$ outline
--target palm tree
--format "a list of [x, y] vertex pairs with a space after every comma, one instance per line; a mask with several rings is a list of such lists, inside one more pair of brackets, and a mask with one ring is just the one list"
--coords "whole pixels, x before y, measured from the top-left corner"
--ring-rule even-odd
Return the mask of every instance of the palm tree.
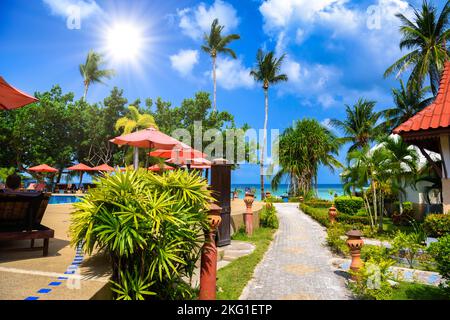
[[[129, 115], [118, 119], [115, 125], [116, 130], [123, 128], [123, 134], [127, 134], [144, 128], [153, 127], [158, 128], [152, 115], [146, 113], [142, 114], [139, 111], [135, 106], [129, 106]], [[139, 157], [138, 148], [134, 146], [134, 158], [133, 156], [134, 167], [137, 171], [139, 164]]]
[[265, 113], [263, 137], [263, 145], [261, 148], [260, 169], [261, 191], [261, 198], [264, 199], [264, 154], [266, 146], [267, 135], [268, 109], [268, 94], [269, 86], [280, 82], [284, 82], [288, 80], [287, 74], [281, 74], [280, 72], [283, 61], [285, 57], [284, 53], [280, 58], [276, 58], [273, 51], [266, 53], [259, 49], [256, 56], [257, 63], [256, 67], [250, 71], [250, 75], [258, 82], [262, 82], [265, 96]]
[[341, 167], [341, 165], [335, 157], [338, 153], [339, 149], [339, 145], [337, 137], [315, 119], [304, 119], [295, 123], [294, 126], [286, 129], [279, 138], [279, 162], [281, 169], [276, 173], [271, 182], [272, 187], [275, 191], [280, 183], [282, 178], [287, 177], [290, 181], [289, 185], [290, 187], [289, 194], [296, 196], [299, 195], [307, 195], [312, 185], [316, 183], [319, 165], [327, 166], [332, 171], [337, 167]]
[[375, 103], [374, 101], [370, 101], [359, 99], [357, 103], [351, 107], [346, 104], [346, 119], [343, 121], [336, 119], [331, 119], [330, 124], [344, 131], [345, 137], [341, 138], [341, 142], [351, 142], [353, 143], [349, 149], [350, 152], [368, 145], [378, 137], [379, 133], [379, 128], [376, 127], [376, 123], [382, 114], [374, 111]]
[[388, 160], [390, 168], [390, 172], [392, 183], [398, 191], [400, 214], [403, 214], [402, 195], [407, 184], [413, 184], [416, 175], [418, 162], [418, 155], [415, 149], [411, 146], [405, 143], [401, 137], [395, 137], [391, 136], [382, 140], [382, 144], [388, 153]]
[[213, 82], [214, 86], [213, 99], [214, 100], [213, 107], [213, 111], [217, 111], [216, 102], [216, 58], [219, 53], [224, 53], [230, 55], [232, 58], [237, 59], [235, 52], [231, 49], [226, 46], [234, 40], [240, 39], [240, 36], [237, 34], [232, 34], [224, 36], [220, 35], [224, 27], [220, 25], [218, 19], [214, 19], [212, 23], [210, 33], [204, 35], [204, 45], [201, 46], [202, 50], [210, 55], [212, 59], [213, 67]]
[[396, 15], [401, 21], [402, 25], [400, 31], [402, 35], [402, 39], [400, 43], [400, 49], [404, 49], [413, 50], [398, 60], [386, 70], [384, 76], [386, 77], [397, 71], [399, 75], [412, 66], [412, 71], [408, 83], [409, 87], [422, 85], [427, 75], [429, 76], [432, 92], [435, 97], [437, 93], [439, 84], [440, 73], [443, 69], [443, 64], [448, 58], [448, 54], [446, 40], [450, 35], [450, 31], [448, 26], [450, 15], [450, 0], [447, 1], [439, 15], [436, 8], [424, 0], [420, 11], [414, 8], [414, 15], [413, 22], [400, 13]]
[[404, 82], [400, 79], [400, 89], [392, 88], [392, 95], [395, 103], [395, 107], [382, 111], [382, 114], [385, 120], [381, 125], [383, 130], [390, 132], [390, 131], [409, 119], [432, 102], [433, 98], [424, 98], [429, 91], [430, 87], [420, 88], [415, 88], [405, 87]]
[[100, 69], [104, 63], [102, 55], [91, 50], [90, 50], [87, 56], [85, 63], [80, 65], [79, 68], [80, 74], [82, 75], [84, 84], [84, 90], [83, 99], [85, 101], [89, 86], [93, 83], [103, 83], [103, 78], [110, 79], [115, 73], [113, 69]]

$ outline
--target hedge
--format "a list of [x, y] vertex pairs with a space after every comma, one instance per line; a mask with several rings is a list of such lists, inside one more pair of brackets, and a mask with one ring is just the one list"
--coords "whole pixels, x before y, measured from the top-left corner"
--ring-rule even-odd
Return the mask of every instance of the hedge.
[[328, 214], [328, 212], [323, 210], [323, 209], [311, 207], [301, 202], [300, 207], [301, 209], [304, 213], [309, 215], [318, 222], [327, 228], [330, 224]]
[[450, 233], [450, 214], [429, 214], [425, 219], [423, 225], [423, 227], [426, 232], [429, 236], [436, 237], [440, 237]]
[[319, 199], [313, 199], [306, 201], [305, 204], [311, 207], [318, 208], [327, 208], [331, 207], [332, 203], [331, 201]]
[[340, 212], [346, 214], [355, 214], [359, 209], [363, 207], [364, 203], [363, 199], [361, 197], [351, 196], [339, 196], [341, 197], [336, 197], [334, 201], [336, 209]]

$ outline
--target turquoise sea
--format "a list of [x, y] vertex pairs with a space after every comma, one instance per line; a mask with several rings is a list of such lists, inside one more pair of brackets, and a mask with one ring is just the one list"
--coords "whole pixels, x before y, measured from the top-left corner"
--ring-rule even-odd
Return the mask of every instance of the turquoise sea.
[[[317, 193], [319, 198], [324, 199], [332, 200], [335, 193], [339, 196], [344, 194], [343, 188], [343, 184], [319, 184], [318, 186]], [[243, 198], [245, 189], [248, 188], [256, 188], [256, 195], [258, 199], [260, 196], [260, 184], [231, 184], [231, 190], [239, 189], [243, 191], [239, 195], [240, 198]], [[270, 191], [273, 195], [280, 196], [283, 194], [287, 193], [288, 185], [284, 184], [279, 186], [278, 190], [273, 191], [270, 184], [264, 184], [265, 191]]]

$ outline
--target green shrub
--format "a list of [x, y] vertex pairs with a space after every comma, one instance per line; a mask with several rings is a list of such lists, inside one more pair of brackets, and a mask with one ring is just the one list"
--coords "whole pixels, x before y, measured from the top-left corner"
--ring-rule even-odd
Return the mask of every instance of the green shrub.
[[450, 233], [450, 214], [429, 214], [425, 219], [423, 226], [428, 235], [434, 237], [440, 237]]
[[90, 189], [82, 201], [74, 204], [76, 209], [71, 218], [70, 232], [72, 245], [82, 245], [83, 251], [89, 254], [97, 247], [110, 257], [112, 272], [111, 283], [116, 299], [134, 300], [139, 299], [191, 299], [195, 297], [195, 292], [183, 279], [192, 277], [204, 241], [203, 230], [209, 227], [207, 217], [208, 203], [212, 198], [207, 188], [207, 184], [197, 173], [189, 173], [183, 170], [168, 171], [158, 175], [142, 170], [136, 171], [132, 170], [103, 176], [96, 181], [96, 188]]
[[433, 257], [436, 262], [438, 271], [447, 281], [450, 281], [450, 234], [447, 234], [439, 239], [438, 242], [431, 243], [428, 249], [428, 251]]
[[335, 198], [334, 202], [337, 209], [340, 213], [349, 214], [353, 214], [357, 213], [359, 209], [360, 209], [364, 206], [364, 202], [362, 198], [361, 197], [351, 196], [341, 196]]
[[267, 203], [280, 203], [284, 201], [280, 198], [273, 196], [269, 196], [271, 197], [267, 197], [263, 200]]
[[314, 219], [324, 226], [327, 227], [329, 226], [330, 222], [329, 223], [328, 211], [321, 208], [314, 208], [307, 205], [301, 202], [300, 207], [301, 209], [304, 213], [309, 215]]
[[413, 268], [414, 266], [415, 259], [420, 251], [425, 249], [425, 245], [422, 242], [422, 234], [414, 232], [407, 234], [400, 231], [397, 231], [396, 235], [392, 242], [392, 250], [397, 254], [404, 257], [408, 262], [410, 268]]
[[274, 206], [270, 203], [267, 203], [263, 208], [260, 213], [260, 225], [263, 227], [271, 228], [273, 229], [277, 229], [279, 224], [277, 215], [276, 214], [276, 210]]
[[288, 200], [288, 202], [300, 202], [300, 197], [289, 197]]
[[355, 215], [351, 215], [343, 213], [338, 213], [336, 219], [340, 222], [350, 224], [355, 224], [370, 225], [370, 219], [366, 216]]
[[329, 246], [334, 253], [346, 256], [349, 254], [349, 249], [346, 243], [346, 240], [341, 238], [345, 233], [346, 231], [344, 227], [340, 224], [334, 224], [327, 229], [327, 237], [326, 239]]
[[349, 283], [349, 287], [359, 299], [374, 300], [388, 300], [391, 298], [393, 290], [388, 280], [393, 276], [389, 269], [395, 262], [391, 259], [386, 257], [383, 253], [376, 253], [369, 257], [364, 266], [357, 272], [350, 271], [350, 274], [355, 275], [358, 279], [358, 281], [352, 282]]
[[310, 199], [312, 200], [305, 201], [305, 204], [311, 207], [318, 208], [327, 208], [331, 207], [332, 203], [331, 201], [320, 199]]

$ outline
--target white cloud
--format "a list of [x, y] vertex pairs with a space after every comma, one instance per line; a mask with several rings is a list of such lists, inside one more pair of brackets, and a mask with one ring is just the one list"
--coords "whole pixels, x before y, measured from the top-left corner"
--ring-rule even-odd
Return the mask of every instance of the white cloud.
[[[375, 0], [372, 6], [368, 7], [354, 1], [342, 0], [264, 0], [259, 8], [264, 20], [264, 32], [276, 41], [275, 51], [278, 56], [284, 53], [288, 53], [282, 71], [289, 76], [289, 82], [278, 87], [279, 94], [291, 93], [301, 97], [304, 105], [320, 105], [324, 108], [355, 103], [351, 100], [366, 96], [379, 101], [386, 101], [386, 91], [378, 85], [386, 68], [402, 55], [398, 45], [400, 38], [399, 30], [400, 20], [394, 15], [400, 12], [411, 18], [412, 10], [406, 0]], [[314, 46], [321, 45], [325, 53], [334, 57], [324, 65], [322, 55], [317, 59], [313, 56], [305, 60], [300, 56], [296, 57], [296, 46], [304, 44], [313, 35], [318, 37], [314, 39]]]
[[239, 22], [236, 11], [232, 5], [220, 0], [215, 0], [213, 4], [208, 7], [205, 3], [200, 3], [197, 7], [178, 10], [177, 13], [179, 20], [179, 25], [184, 34], [196, 40], [201, 39], [205, 33], [209, 32], [212, 22], [216, 17], [219, 21], [219, 24], [224, 26], [224, 31], [228, 32], [233, 30], [238, 26]]
[[329, 130], [334, 130], [334, 128], [331, 124], [331, 119], [329, 118], [325, 118], [325, 119], [321, 121], [321, 125], [322, 125]]
[[198, 50], [180, 50], [177, 54], [171, 55], [170, 58], [172, 68], [179, 72], [182, 76], [186, 76], [190, 75], [192, 71], [194, 66], [199, 62], [199, 54]]
[[102, 12], [102, 10], [97, 3], [93, 0], [43, 0], [44, 3], [50, 7], [52, 14], [61, 16], [65, 18], [69, 17], [72, 13], [74, 7], [79, 8], [80, 18], [87, 18], [94, 15]]
[[[249, 74], [251, 69], [245, 67], [240, 59], [236, 59], [217, 57], [217, 68], [216, 70], [217, 84], [223, 88], [229, 90], [237, 88], [250, 88], [254, 86], [254, 80]], [[209, 75], [212, 76], [212, 72], [208, 72]]]

